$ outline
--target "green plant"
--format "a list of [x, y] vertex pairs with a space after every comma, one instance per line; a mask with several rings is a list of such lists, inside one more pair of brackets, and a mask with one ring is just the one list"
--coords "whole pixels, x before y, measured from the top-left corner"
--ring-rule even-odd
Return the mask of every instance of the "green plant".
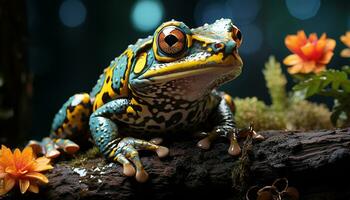
[[319, 104], [304, 100], [296, 101], [292, 102], [288, 108], [285, 113], [286, 123], [286, 128], [290, 130], [309, 130], [314, 129], [330, 129], [333, 127], [330, 119], [331, 113], [327, 107], [323, 104]]
[[284, 129], [289, 129], [293, 130], [297, 129], [302, 130], [321, 129], [332, 128], [332, 125], [330, 121], [330, 116], [331, 114], [329, 110], [325, 105], [313, 103], [296, 97], [297, 92], [288, 96], [286, 86], [287, 80], [281, 69], [281, 64], [272, 56], [270, 56], [268, 61], [265, 65], [263, 72], [267, 87], [272, 101], [272, 105], [266, 105], [265, 102], [259, 100], [255, 97], [241, 99], [241, 98], [234, 99], [236, 106], [236, 111], [235, 118], [238, 128], [246, 128], [252, 122], [255, 130]]
[[277, 111], [281, 111], [287, 107], [288, 102], [286, 88], [287, 80], [285, 76], [282, 72], [281, 65], [279, 62], [277, 62], [274, 56], [270, 56], [268, 62], [265, 63], [265, 69], [263, 70], [264, 78], [265, 76], [266, 85], [269, 91], [270, 96], [272, 101], [272, 108], [276, 110]]
[[254, 129], [258, 131], [260, 130], [279, 129], [284, 129], [285, 125], [282, 113], [276, 112], [268, 106], [262, 101], [258, 100], [255, 96], [250, 98], [248, 97], [243, 99], [239, 98], [235, 98], [234, 101], [236, 105], [237, 110], [236, 111], [235, 118], [238, 128], [244, 128], [248, 127], [251, 122], [254, 126]]
[[314, 75], [300, 82], [292, 88], [294, 91], [298, 91], [305, 98], [307, 98], [316, 95], [320, 95], [334, 98], [335, 102], [332, 111], [331, 120], [334, 125], [346, 126], [350, 125], [350, 82], [349, 77], [350, 73], [350, 69], [347, 65], [340, 70], [329, 69], [329, 70]]

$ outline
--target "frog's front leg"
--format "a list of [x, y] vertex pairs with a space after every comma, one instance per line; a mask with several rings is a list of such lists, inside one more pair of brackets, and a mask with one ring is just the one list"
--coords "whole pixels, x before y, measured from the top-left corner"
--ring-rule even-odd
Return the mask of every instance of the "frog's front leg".
[[237, 129], [235, 124], [234, 117], [234, 111], [235, 107], [231, 97], [224, 93], [219, 93], [221, 99], [216, 109], [211, 116], [209, 120], [213, 123], [214, 127], [211, 132], [208, 133], [206, 137], [198, 142], [197, 144], [200, 148], [205, 149], [209, 149], [212, 142], [219, 137], [224, 137], [230, 139], [230, 146], [228, 150], [228, 153], [234, 156], [241, 154], [241, 149], [238, 143], [237, 138], [241, 137], [245, 137], [249, 134], [252, 134], [253, 138], [259, 140], [264, 138], [251, 129], [245, 129], [241, 130]]
[[136, 180], [140, 182], [145, 182], [148, 178], [148, 174], [144, 169], [139, 157], [138, 150], [148, 150], [155, 151], [159, 157], [163, 157], [167, 155], [169, 151], [168, 148], [151, 143], [143, 140], [137, 139], [130, 137], [121, 138], [119, 132], [117, 124], [112, 121], [111, 118], [125, 113], [130, 104], [128, 99], [117, 99], [106, 104], [101, 107], [94, 112], [90, 117], [90, 128], [93, 138], [95, 142], [98, 146], [101, 152], [108, 158], [118, 162], [123, 165], [123, 173], [128, 176], [135, 176], [135, 167], [136, 169]]

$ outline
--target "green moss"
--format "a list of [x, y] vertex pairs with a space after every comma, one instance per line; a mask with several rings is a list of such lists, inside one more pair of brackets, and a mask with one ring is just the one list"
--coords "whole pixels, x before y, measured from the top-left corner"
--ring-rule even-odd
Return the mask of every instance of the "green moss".
[[306, 130], [325, 129], [329, 129], [333, 127], [330, 119], [331, 113], [329, 109], [325, 105], [321, 104], [314, 103], [305, 100], [301, 101], [293, 102], [286, 112], [286, 128], [293, 130], [297, 129], [298, 130]]
[[273, 110], [262, 101], [258, 100], [255, 96], [251, 98], [246, 98], [242, 99], [238, 98], [234, 99], [235, 104], [237, 109], [236, 111], [235, 118], [237, 125], [237, 127], [241, 128], [245, 128], [252, 124], [253, 124], [255, 130], [260, 131], [258, 130], [279, 129], [284, 129], [285, 127], [284, 119], [282, 114]]
[[77, 167], [80, 166], [84, 165], [87, 160], [94, 158], [100, 157], [102, 156], [100, 152], [99, 151], [98, 147], [95, 146], [85, 152], [76, 156], [72, 161], [71, 159], [70, 165]]
[[289, 107], [282, 111], [277, 111], [271, 106], [267, 106], [263, 101], [259, 101], [256, 97], [250, 98], [243, 98], [245, 99], [236, 98], [234, 101], [236, 105], [237, 110], [236, 111], [235, 118], [238, 128], [247, 128], [252, 122], [256, 131], [267, 130], [278, 130], [282, 129], [297, 130], [306, 130], [325, 129], [329, 129], [333, 127], [331, 123], [330, 118], [331, 113], [325, 105], [321, 104], [314, 103], [307, 101], [296, 101], [291, 103]]
[[265, 69], [263, 71], [264, 76], [266, 83], [267, 88], [268, 88], [272, 103], [272, 108], [276, 110], [276, 111], [280, 111], [284, 110], [287, 106], [288, 105], [288, 101], [286, 89], [287, 80], [285, 76], [282, 72], [281, 65], [279, 62], [277, 62], [274, 56], [270, 56], [268, 61], [265, 65]]

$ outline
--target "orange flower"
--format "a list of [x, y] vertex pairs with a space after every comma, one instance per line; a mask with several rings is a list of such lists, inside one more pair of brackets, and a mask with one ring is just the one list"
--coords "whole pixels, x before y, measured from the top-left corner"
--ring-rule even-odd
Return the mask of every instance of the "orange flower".
[[54, 168], [49, 164], [50, 159], [44, 157], [36, 158], [31, 147], [27, 147], [21, 152], [18, 148], [12, 153], [10, 149], [2, 145], [0, 152], [0, 196], [5, 194], [11, 190], [15, 185], [18, 180], [19, 187], [22, 194], [28, 190], [37, 194], [39, 191], [38, 183], [48, 183], [47, 177], [38, 172], [40, 172]]
[[340, 55], [343, 57], [348, 58], [350, 57], [350, 31], [348, 31], [345, 35], [341, 36], [341, 39], [340, 37], [341, 41], [349, 48], [346, 48], [342, 50]]
[[285, 44], [290, 51], [294, 53], [286, 57], [283, 61], [284, 64], [289, 66], [288, 71], [290, 74], [303, 73], [305, 74], [313, 72], [314, 73], [318, 73], [325, 70], [327, 65], [330, 61], [334, 53], [333, 52], [336, 44], [335, 40], [327, 38], [325, 32], [319, 39], [315, 33], [310, 34], [308, 39], [304, 31], [298, 31], [297, 35], [288, 35], [285, 39]]

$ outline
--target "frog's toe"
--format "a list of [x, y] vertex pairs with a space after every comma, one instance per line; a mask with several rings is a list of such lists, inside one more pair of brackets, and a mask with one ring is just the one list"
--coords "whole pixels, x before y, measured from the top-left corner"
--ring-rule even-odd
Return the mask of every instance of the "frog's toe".
[[69, 154], [74, 154], [75, 152], [79, 150], [79, 146], [75, 143], [70, 140], [66, 139], [53, 139], [49, 137], [45, 137], [41, 142], [33, 140], [31, 140], [28, 144], [28, 146], [32, 147], [33, 151], [38, 154], [42, 154], [49, 158], [54, 158], [58, 157], [61, 153], [60, 153], [59, 149], [63, 149], [63, 151]]
[[163, 139], [158, 137], [156, 138], [154, 138], [149, 141], [149, 142], [154, 144], [157, 145], [161, 144], [163, 141]]
[[169, 153], [169, 149], [166, 147], [154, 144], [155, 143], [145, 141], [143, 140], [132, 138], [133, 142], [135, 148], [142, 150], [148, 150], [153, 151], [157, 153], [158, 157], [162, 158], [167, 156]]
[[153, 143], [146, 141], [129, 137], [128, 137], [121, 140], [118, 144], [116, 148], [111, 151], [110, 156], [115, 155], [114, 160], [117, 161], [123, 165], [123, 173], [127, 176], [134, 176], [138, 182], [147, 182], [149, 174], [145, 171], [140, 159], [139, 154], [137, 150], [150, 150], [156, 152], [159, 157], [166, 157], [169, 153], [169, 149], [165, 147], [157, 145]]
[[[206, 150], [210, 149], [211, 145], [212, 142], [215, 141], [218, 136], [219, 135], [215, 132], [211, 132], [205, 135], [207, 135], [207, 136], [199, 141], [197, 144], [198, 147], [202, 149]], [[201, 132], [202, 135], [206, 133], [202, 132]]]
[[167, 156], [169, 153], [169, 149], [165, 147], [161, 146], [159, 146], [156, 150], [156, 154], [157, 152], [158, 157], [162, 158]]
[[229, 154], [233, 156], [237, 156], [241, 153], [241, 149], [237, 140], [234, 136], [233, 138], [230, 139], [230, 145], [228, 151]]
[[75, 143], [70, 140], [66, 139], [55, 139], [54, 141], [57, 146], [61, 149], [63, 149], [66, 153], [71, 154], [73, 154], [78, 151], [80, 147]]
[[248, 136], [249, 135], [251, 135], [254, 140], [261, 141], [265, 139], [262, 135], [258, 133], [254, 130], [252, 125], [251, 125], [247, 128], [241, 129], [238, 133], [238, 137], [240, 138], [244, 138]]
[[115, 158], [114, 160], [117, 161], [123, 165], [123, 171], [124, 175], [129, 176], [134, 176], [136, 172], [135, 169], [128, 159], [123, 155], [120, 152]]
[[[136, 173], [135, 177], [138, 182], [143, 182], [147, 181], [148, 178], [148, 174], [144, 169], [140, 159], [138, 151], [132, 146], [130, 145], [126, 145], [126, 146], [122, 148], [122, 154], [133, 163], [136, 168]], [[133, 170], [128, 166], [130, 165], [126, 165], [126, 171], [123, 172], [130, 175], [134, 173], [128, 173], [130, 169], [131, 172]]]
[[57, 149], [57, 147], [54, 142], [52, 138], [46, 137], [42, 140], [42, 144], [44, 151], [45, 156], [49, 158], [55, 158], [59, 156], [60, 154], [60, 153]]
[[28, 144], [26, 145], [32, 148], [36, 155], [37, 154], [42, 154], [44, 153], [42, 145], [39, 141], [34, 140], [30, 140]]
[[257, 133], [253, 130], [252, 131], [252, 136], [254, 140], [263, 141], [265, 139], [263, 135], [262, 137], [262, 135]]
[[241, 153], [241, 149], [238, 143], [236, 136], [236, 129], [233, 130], [228, 133], [223, 134], [220, 129], [218, 129], [214, 131], [208, 133], [206, 137], [200, 140], [196, 145], [202, 149], [206, 150], [210, 148], [212, 143], [213, 142], [220, 136], [226, 138], [230, 140], [230, 146], [228, 150], [228, 153], [231, 155], [236, 156], [240, 154]]
[[197, 143], [197, 146], [202, 149], [207, 150], [210, 148], [212, 140], [211, 142], [209, 138], [210, 137], [206, 137], [204, 138]]

